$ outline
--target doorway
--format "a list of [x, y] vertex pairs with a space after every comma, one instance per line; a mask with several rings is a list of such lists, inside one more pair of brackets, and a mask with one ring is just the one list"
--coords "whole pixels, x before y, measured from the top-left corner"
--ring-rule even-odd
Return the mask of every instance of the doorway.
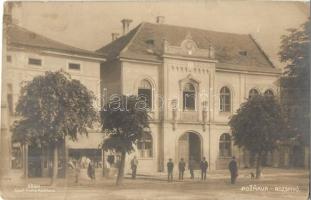
[[178, 145], [179, 150], [178, 159], [179, 161], [182, 157], [187, 163], [188, 165], [190, 158], [193, 158], [195, 162], [195, 169], [199, 169], [199, 167], [202, 155], [202, 145], [200, 136], [197, 134], [192, 132], [188, 132], [184, 134], [179, 138]]

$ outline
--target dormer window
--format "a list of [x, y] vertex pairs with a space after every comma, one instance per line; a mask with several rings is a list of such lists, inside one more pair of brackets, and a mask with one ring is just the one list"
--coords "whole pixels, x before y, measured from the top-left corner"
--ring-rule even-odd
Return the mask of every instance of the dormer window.
[[146, 39], [146, 43], [149, 47], [149, 45], [152, 46], [154, 45], [154, 40], [152, 39], [148, 39], [147, 41]]
[[80, 71], [81, 67], [80, 64], [76, 63], [69, 63], [68, 66], [69, 70], [73, 70]]
[[152, 39], [147, 40], [145, 41], [147, 45], [147, 52], [151, 53], [155, 53], [153, 52], [154, 44], [154, 40]]
[[248, 52], [246, 51], [239, 51], [239, 54], [242, 56], [247, 56]]
[[42, 64], [42, 60], [37, 58], [29, 58], [28, 60], [28, 64], [31, 65], [41, 66]]

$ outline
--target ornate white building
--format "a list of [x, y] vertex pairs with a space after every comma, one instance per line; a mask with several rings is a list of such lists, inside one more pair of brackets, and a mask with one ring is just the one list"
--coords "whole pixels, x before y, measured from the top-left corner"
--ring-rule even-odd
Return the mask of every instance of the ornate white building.
[[[139, 171], [160, 171], [165, 170], [166, 163], [170, 157], [177, 164], [179, 159], [184, 158], [187, 162], [192, 156], [198, 164], [202, 157], [206, 157], [210, 165], [210, 171], [226, 167], [231, 156], [236, 155], [241, 167], [248, 164], [247, 154], [233, 145], [231, 133], [228, 123], [230, 117], [249, 96], [258, 93], [264, 93], [270, 95], [278, 95], [279, 89], [276, 83], [281, 73], [270, 61], [251, 35], [236, 34], [210, 31], [193, 28], [176, 26], [159, 23], [142, 23], [126, 34], [100, 49], [96, 52], [103, 54], [107, 61], [101, 64], [102, 91], [108, 97], [114, 94], [131, 94], [142, 95], [146, 98], [152, 119], [150, 133], [146, 133], [142, 140], [138, 143], [137, 150], [133, 155], [137, 155], [140, 161]], [[130, 20], [123, 20], [124, 27], [128, 27]]]

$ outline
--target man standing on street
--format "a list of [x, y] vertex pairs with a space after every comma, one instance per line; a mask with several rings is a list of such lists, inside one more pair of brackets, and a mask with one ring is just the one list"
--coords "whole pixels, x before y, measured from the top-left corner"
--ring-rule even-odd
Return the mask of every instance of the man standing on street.
[[233, 156], [232, 159], [229, 164], [229, 168], [231, 176], [231, 184], [235, 184], [236, 179], [238, 175], [238, 170], [237, 163], [235, 159], [235, 156]]
[[135, 155], [131, 161], [132, 176], [132, 179], [135, 179], [136, 177], [137, 168], [138, 164], [138, 161]]
[[173, 163], [171, 158], [169, 158], [169, 160], [167, 164], [168, 178], [168, 182], [172, 182], [173, 180], [173, 173], [174, 163]]
[[193, 158], [194, 157], [190, 157], [189, 165], [188, 165], [191, 177], [191, 179], [194, 179], [194, 172], [195, 162]]
[[208, 162], [207, 162], [205, 157], [202, 158], [204, 159], [200, 162], [201, 176], [201, 180], [206, 180], [206, 174], [208, 167]]
[[185, 163], [183, 158], [182, 157], [179, 163], [179, 180], [183, 180], [184, 170], [185, 172], [185, 167], [186, 163]]

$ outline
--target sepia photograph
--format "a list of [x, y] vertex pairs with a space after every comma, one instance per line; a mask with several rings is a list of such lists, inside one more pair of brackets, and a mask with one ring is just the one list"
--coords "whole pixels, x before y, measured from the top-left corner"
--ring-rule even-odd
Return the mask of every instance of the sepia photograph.
[[236, 0], [171, 0], [33, 1], [2, 1], [2, 27], [1, 105], [0, 164], [0, 200], [165, 200], [305, 200], [310, 198], [310, 14], [310, 1]]

